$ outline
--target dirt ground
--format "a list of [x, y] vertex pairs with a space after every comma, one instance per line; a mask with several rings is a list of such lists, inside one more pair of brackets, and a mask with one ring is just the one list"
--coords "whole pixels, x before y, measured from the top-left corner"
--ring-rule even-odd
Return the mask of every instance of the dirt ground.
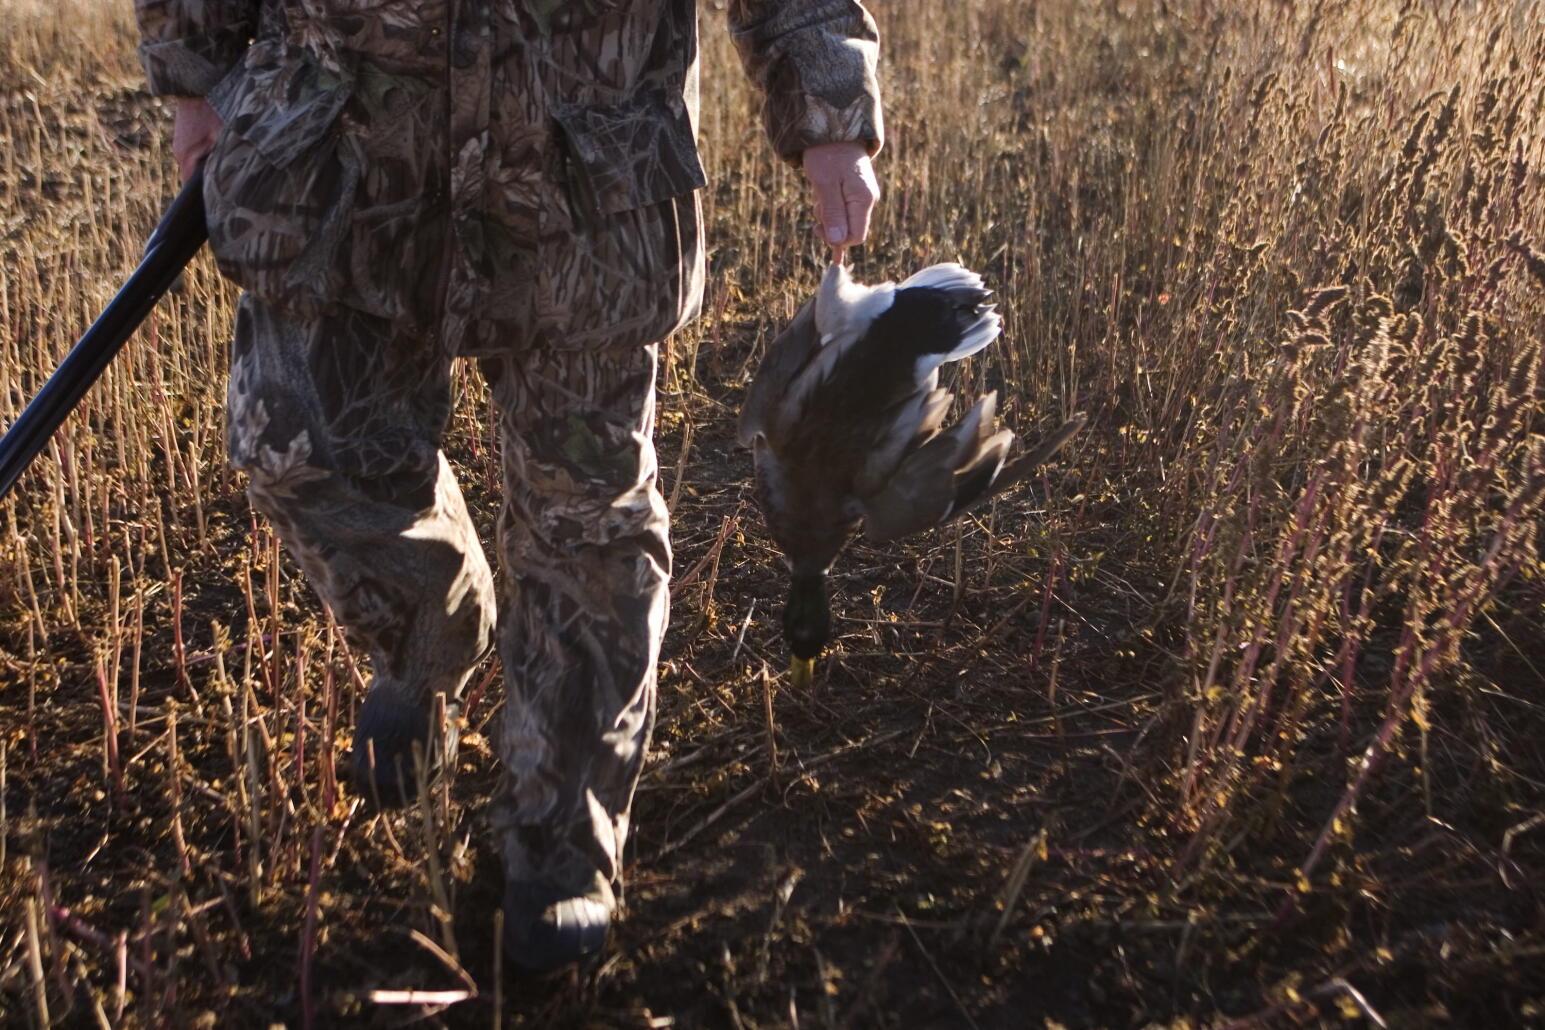
[[[412, 814], [371, 818], [344, 794], [342, 827], [321, 837], [320, 934], [314, 957], [315, 1025], [492, 1025], [499, 1006], [507, 1026], [954, 1027], [1214, 1025], [1223, 1011], [1251, 1026], [1364, 1020], [1335, 983], [1354, 979], [1392, 1025], [1511, 1026], [1545, 985], [1533, 946], [1509, 947], [1539, 932], [1538, 880], [1502, 889], [1484, 857], [1454, 846], [1463, 831], [1409, 819], [1413, 797], [1400, 793], [1366, 814], [1360, 884], [1279, 919], [1293, 848], [1253, 855], [1252, 866], [1177, 887], [1165, 874], [1177, 845], [1156, 811], [1144, 748], [1165, 717], [1152, 672], [1161, 664], [1143, 617], [1167, 586], [1150, 570], [1109, 568], [1042, 619], [1035, 561], [1014, 544], [1037, 536], [1034, 495], [1002, 506], [992, 540], [976, 522], [901, 552], [858, 547], [845, 560], [835, 596], [842, 650], [823, 661], [808, 693], [785, 689], [768, 550], [750, 515], [748, 456], [732, 442], [738, 386], [708, 383], [677, 512], [677, 581], [655, 746], [637, 798], [624, 921], [601, 968], [551, 979], [495, 977], [494, 934], [501, 873], [482, 811], [495, 772], [488, 744], [498, 685], [474, 711], [443, 830], [459, 963], [438, 958], [423, 940], [442, 940]], [[202, 911], [155, 952], [165, 964], [156, 981], [190, 1026], [300, 1025], [299, 973], [310, 850], [292, 837], [265, 900], [241, 897], [240, 856], [220, 795], [230, 763], [218, 735], [201, 740], [184, 704], [182, 832], [195, 868], [181, 881], [167, 791], [156, 791], [154, 753], [140, 761], [146, 783], [118, 810], [102, 790], [99, 717], [80, 699], [92, 690], [90, 669], [62, 652], [57, 686], [37, 692], [33, 735], [11, 739], [6, 798], [17, 828], [9, 846], [46, 864], [56, 899], [89, 924], [157, 927], [172, 905]], [[211, 561], [185, 587], [189, 625], [230, 617], [242, 600], [228, 573]], [[481, 993], [452, 1007], [373, 1004], [371, 991], [463, 989], [460, 965]], [[217, 553], [250, 548], [251, 523], [236, 496], [214, 513]], [[295, 569], [280, 567], [285, 618], [316, 610]], [[146, 677], [142, 703], [152, 708], [181, 691], [165, 667]], [[736, 369], [757, 330], [749, 323], [722, 345], [723, 367]], [[662, 455], [680, 454], [681, 423], [660, 437]], [[208, 661], [190, 666], [195, 690], [211, 692]], [[172, 644], [162, 627], [146, 647], [164, 655]], [[1543, 730], [1535, 708], [1514, 715]], [[1367, 945], [1349, 948], [1349, 925]]]

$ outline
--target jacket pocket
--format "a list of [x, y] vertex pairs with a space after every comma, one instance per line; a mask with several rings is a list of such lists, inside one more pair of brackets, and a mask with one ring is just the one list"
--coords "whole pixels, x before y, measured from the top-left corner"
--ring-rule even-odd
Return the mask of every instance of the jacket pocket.
[[683, 96], [661, 88], [645, 89], [616, 105], [559, 105], [553, 112], [559, 143], [564, 156], [563, 173], [572, 217], [580, 224], [593, 224], [606, 216], [647, 207], [689, 193], [707, 184], [697, 150], [692, 125]]
[[605, 19], [627, 11], [635, 0], [523, 0], [526, 12], [542, 35], [577, 32], [591, 28]]
[[542, 235], [536, 259], [534, 329], [546, 347], [592, 350], [643, 345], [660, 341], [694, 317], [702, 295], [704, 270], [697, 195], [688, 194], [611, 215], [596, 227]]
[[338, 296], [342, 283], [340, 250], [347, 238], [361, 164], [352, 143], [334, 129], [353, 88], [348, 81], [321, 67], [307, 52], [266, 41], [252, 45], [241, 68], [211, 92], [210, 101], [225, 122], [222, 133], [205, 164], [205, 200], [211, 247], [222, 273], [263, 300], [280, 307], [301, 312], [323, 307]]
[[661, 340], [694, 314], [702, 290], [702, 256], [696, 190], [706, 184], [686, 106], [680, 94], [651, 88], [615, 105], [565, 105], [553, 109], [554, 131], [562, 158], [552, 201], [540, 214], [541, 230], [537, 256], [535, 326], [549, 347], [587, 349], [648, 344]]

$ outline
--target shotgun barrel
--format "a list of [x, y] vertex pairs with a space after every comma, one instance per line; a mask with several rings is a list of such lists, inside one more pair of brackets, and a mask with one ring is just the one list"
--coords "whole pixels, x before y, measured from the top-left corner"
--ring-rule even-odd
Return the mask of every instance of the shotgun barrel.
[[0, 440], [0, 501], [5, 497], [28, 466], [207, 240], [202, 188], [202, 168], [189, 178], [162, 218], [147, 245], [145, 255], [139, 266]]

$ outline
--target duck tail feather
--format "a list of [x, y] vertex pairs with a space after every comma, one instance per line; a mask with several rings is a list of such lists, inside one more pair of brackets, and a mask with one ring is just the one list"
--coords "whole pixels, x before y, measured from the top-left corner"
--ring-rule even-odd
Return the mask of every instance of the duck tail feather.
[[961, 289], [985, 292], [983, 281], [978, 274], [955, 262], [945, 262], [926, 267], [901, 282], [898, 288], [902, 289], [922, 287], [944, 290], [956, 290]]
[[992, 343], [1001, 333], [1002, 318], [991, 305], [982, 308], [977, 319], [962, 334], [959, 344], [947, 354], [945, 360], [954, 361], [976, 353]]
[[956, 342], [947, 350], [925, 353], [918, 357], [913, 371], [914, 379], [920, 381], [946, 363], [960, 360], [979, 352], [993, 342], [1001, 334], [1002, 318], [991, 306], [984, 306], [979, 312], [977, 318], [962, 329]]

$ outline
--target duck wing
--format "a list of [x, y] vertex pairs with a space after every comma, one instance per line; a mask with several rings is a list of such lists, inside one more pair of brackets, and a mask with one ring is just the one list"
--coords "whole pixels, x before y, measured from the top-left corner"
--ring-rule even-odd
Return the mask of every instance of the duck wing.
[[904, 456], [888, 478], [876, 491], [862, 499], [865, 536], [878, 541], [892, 541], [941, 523], [957, 509], [957, 494], [975, 487], [978, 481], [989, 482], [1001, 467], [1013, 435], [1006, 430], [990, 433], [996, 402], [995, 392], [982, 396], [958, 423], [933, 437]]
[[1087, 423], [1087, 415], [1079, 413], [1065, 421], [1050, 435], [1022, 454], [1017, 455], [1005, 464], [989, 485], [989, 491], [963, 502], [965, 506], [985, 497], [996, 495], [1017, 486], [1035, 469], [1044, 464], [1062, 448]]
[[743, 446], [752, 447], [757, 437], [767, 435], [777, 420], [791, 383], [821, 348], [821, 340], [815, 318], [815, 298], [803, 305], [790, 323], [770, 344], [747, 393], [738, 424], [738, 439]]
[[853, 282], [844, 266], [829, 267], [816, 295], [771, 344], [746, 398], [739, 425], [740, 441], [756, 451], [758, 498], [772, 534], [794, 564], [826, 565], [861, 518], [869, 537], [888, 541], [937, 525], [972, 503], [1018, 482], [1059, 448], [1082, 423], [1075, 419], [1038, 448], [1008, 461], [1015, 437], [1007, 430], [994, 431], [996, 395], [985, 395], [953, 427], [942, 429], [953, 395], [938, 388], [939, 366], [979, 352], [1000, 335], [1001, 321], [979, 276], [956, 263], [933, 265], [898, 283], [871, 287]]
[[1081, 414], [1066, 422], [1039, 444], [1008, 462], [1008, 454], [1016, 439], [1008, 429], [991, 432], [996, 396], [992, 393], [983, 396], [961, 421], [904, 456], [888, 480], [875, 493], [863, 499], [864, 535], [877, 541], [891, 541], [940, 525], [974, 504], [1016, 486], [1054, 454], [1084, 425], [1085, 417]]

